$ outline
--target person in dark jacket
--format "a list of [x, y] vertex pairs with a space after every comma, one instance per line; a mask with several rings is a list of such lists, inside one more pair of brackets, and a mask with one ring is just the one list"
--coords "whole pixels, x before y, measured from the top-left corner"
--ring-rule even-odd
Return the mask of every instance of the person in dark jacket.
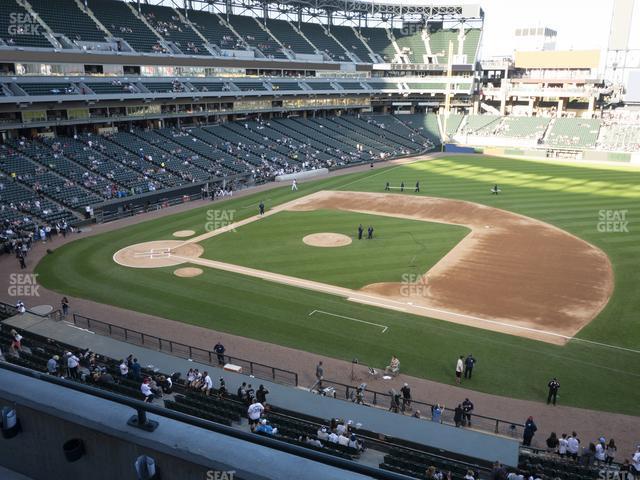
[[523, 435], [523, 446], [530, 446], [532, 439], [534, 435], [537, 430], [537, 427], [532, 417], [530, 416], [525, 423]]
[[467, 379], [471, 379], [472, 375], [472, 372], [476, 362], [476, 359], [471, 355], [473, 354], [469, 354], [466, 358], [465, 360], [465, 364], [464, 377]]
[[462, 404], [458, 404], [456, 408], [454, 410], [454, 420], [456, 427], [460, 427], [462, 425], [463, 421], [464, 412], [463, 411]]
[[256, 392], [256, 400], [264, 406], [266, 405], [266, 397], [269, 392], [267, 389], [266, 390], [262, 384], [261, 384]]

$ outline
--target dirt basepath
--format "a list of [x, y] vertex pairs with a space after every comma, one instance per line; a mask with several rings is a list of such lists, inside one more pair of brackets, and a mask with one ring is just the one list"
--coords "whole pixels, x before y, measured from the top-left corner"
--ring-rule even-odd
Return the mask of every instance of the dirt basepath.
[[304, 198], [287, 208], [294, 210], [334, 209], [466, 226], [473, 231], [415, 283], [379, 283], [366, 286], [361, 291], [378, 296], [380, 301], [388, 300], [391, 307], [402, 306], [405, 311], [563, 345], [604, 308], [613, 291], [614, 277], [609, 259], [600, 249], [562, 230], [540, 221], [495, 208], [463, 201], [420, 196], [355, 192], [323, 191]]

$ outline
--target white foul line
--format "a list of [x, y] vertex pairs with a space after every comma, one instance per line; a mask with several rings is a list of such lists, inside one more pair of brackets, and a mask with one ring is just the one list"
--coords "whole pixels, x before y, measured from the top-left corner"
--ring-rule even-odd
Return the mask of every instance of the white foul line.
[[346, 319], [382, 328], [382, 333], [386, 332], [389, 326], [382, 325], [375, 323], [362, 320], [350, 317], [332, 313], [320, 310], [314, 310], [307, 316], [311, 316], [316, 313], [319, 313], [327, 315]]

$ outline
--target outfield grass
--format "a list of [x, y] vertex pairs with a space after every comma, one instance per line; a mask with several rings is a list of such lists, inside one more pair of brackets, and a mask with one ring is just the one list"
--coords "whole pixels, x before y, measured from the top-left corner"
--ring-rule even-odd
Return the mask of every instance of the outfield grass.
[[[124, 246], [149, 240], [170, 239], [173, 231], [188, 229], [204, 234], [207, 221], [207, 207], [73, 242], [44, 258], [36, 270], [43, 285], [56, 291], [245, 336], [347, 360], [357, 357], [365, 364], [384, 366], [392, 353], [399, 354], [404, 372], [451, 384], [456, 356], [472, 352], [479, 362], [468, 388], [514, 397], [544, 401], [549, 377], [558, 376], [562, 384], [560, 403], [636, 415], [640, 388], [640, 354], [574, 341], [563, 347], [349, 302], [341, 298], [210, 269], [196, 278], [176, 279], [172, 269], [130, 269], [114, 264], [112, 254]], [[288, 187], [214, 204], [210, 208], [233, 212], [237, 220], [256, 213], [259, 200], [265, 200], [267, 207], [323, 189], [382, 191], [385, 182], [411, 184], [420, 179], [422, 194], [473, 201], [527, 215], [554, 224], [602, 248], [612, 260], [616, 282], [613, 297], [603, 312], [577, 335], [581, 338], [636, 349], [640, 343], [640, 247], [640, 171], [622, 167], [600, 168], [483, 157], [459, 156], [349, 175], [302, 185], [299, 192], [291, 192]], [[599, 231], [600, 212], [627, 210], [628, 233]], [[387, 332], [351, 321], [328, 317], [309, 319], [309, 311], [317, 309], [390, 326]], [[492, 197], [488, 188], [498, 182], [504, 194]]]
[[[309, 212], [282, 212], [263, 218], [232, 231], [211, 238], [199, 243], [206, 249], [202, 257], [349, 288], [357, 289], [369, 284], [380, 282], [401, 282], [403, 278], [414, 278], [425, 273], [471, 231], [465, 227], [365, 214], [328, 210]], [[324, 232], [339, 233], [352, 238], [352, 244], [337, 248], [322, 248], [306, 245], [302, 240], [305, 235]], [[360, 224], [374, 226], [374, 240], [358, 240], [356, 228]]]

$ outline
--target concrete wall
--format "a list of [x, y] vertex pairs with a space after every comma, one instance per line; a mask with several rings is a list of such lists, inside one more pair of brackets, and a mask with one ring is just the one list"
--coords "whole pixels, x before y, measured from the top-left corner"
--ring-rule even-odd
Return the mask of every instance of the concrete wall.
[[[134, 460], [142, 454], [155, 458], [161, 480], [204, 480], [225, 478], [229, 480], [259, 480], [287, 478], [341, 480], [345, 479], [364, 480], [369, 478], [268, 448], [168, 419], [149, 415], [150, 419], [158, 420], [161, 424], [155, 432], [149, 433], [127, 426], [126, 421], [134, 412], [130, 408], [5, 370], [0, 370], [0, 407], [9, 406], [16, 408], [23, 431], [12, 439], [0, 438], [0, 464], [36, 480], [76, 479], [81, 480], [135, 480]], [[69, 464], [63, 454], [63, 443], [74, 438], [82, 439], [87, 452], [81, 459]], [[224, 472], [235, 472], [233, 476], [214, 475], [213, 471]]]

